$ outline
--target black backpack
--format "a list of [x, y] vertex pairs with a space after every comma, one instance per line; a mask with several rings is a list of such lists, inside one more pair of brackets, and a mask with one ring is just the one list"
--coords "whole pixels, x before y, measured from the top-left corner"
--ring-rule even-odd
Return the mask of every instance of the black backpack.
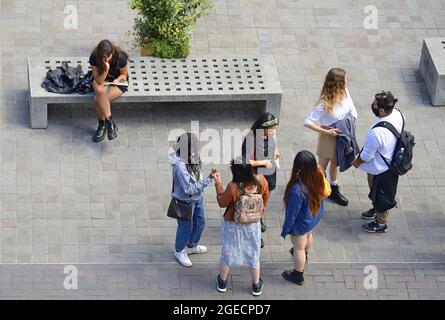
[[392, 159], [390, 165], [387, 161], [383, 156], [379, 153], [382, 158], [386, 164], [389, 168], [391, 172], [400, 176], [408, 172], [412, 167], [413, 149], [415, 145], [415, 139], [413, 135], [409, 132], [404, 130], [405, 126], [405, 120], [403, 115], [401, 111], [397, 109], [401, 114], [403, 121], [402, 131], [400, 134], [393, 125], [387, 121], [383, 121], [376, 124], [372, 129], [379, 127], [383, 127], [389, 130], [396, 136], [397, 140]]

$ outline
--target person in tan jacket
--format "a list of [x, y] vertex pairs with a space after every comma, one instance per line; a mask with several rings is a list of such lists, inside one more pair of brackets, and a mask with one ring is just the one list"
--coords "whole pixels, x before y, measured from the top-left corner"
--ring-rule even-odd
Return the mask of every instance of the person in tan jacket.
[[263, 282], [260, 276], [261, 225], [259, 221], [255, 223], [245, 224], [239, 224], [235, 222], [234, 215], [234, 209], [238, 200], [245, 192], [261, 194], [265, 208], [269, 197], [269, 190], [267, 182], [264, 176], [260, 175], [255, 175], [251, 164], [244, 159], [238, 159], [232, 161], [230, 166], [233, 177], [231, 182], [227, 186], [225, 190], [219, 173], [215, 173], [215, 184], [218, 204], [222, 208], [226, 208], [222, 221], [221, 242], [220, 273], [217, 278], [217, 289], [220, 293], [226, 291], [228, 273], [231, 267], [238, 267], [242, 266], [249, 267], [252, 277], [252, 293], [255, 297], [261, 295], [263, 286]]

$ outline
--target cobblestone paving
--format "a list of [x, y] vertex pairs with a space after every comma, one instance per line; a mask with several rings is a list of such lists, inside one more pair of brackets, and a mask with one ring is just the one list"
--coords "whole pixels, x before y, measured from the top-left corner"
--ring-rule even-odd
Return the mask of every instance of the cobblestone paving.
[[[379, 10], [379, 30], [365, 30], [363, 9], [370, 1], [215, 0], [216, 8], [200, 22], [193, 39], [193, 54], [271, 54], [275, 57], [284, 93], [278, 138], [283, 159], [283, 168], [278, 175], [278, 187], [272, 196], [267, 221], [269, 228], [264, 236], [266, 245], [262, 253], [269, 298], [306, 298], [322, 296], [378, 298], [382, 297], [419, 298], [436, 295], [427, 293], [430, 284], [443, 298], [443, 265], [431, 264], [431, 270], [413, 262], [445, 262], [445, 108], [433, 108], [416, 74], [423, 37], [445, 36], [445, 2], [441, 0], [371, 1]], [[200, 128], [228, 129], [249, 127], [258, 112], [254, 105], [229, 103], [116, 105], [113, 113], [120, 130], [117, 141], [94, 144], [89, 140], [96, 124], [94, 106], [50, 106], [48, 130], [29, 130], [28, 125], [26, 57], [36, 55], [50, 56], [87, 55], [100, 39], [109, 38], [128, 50], [132, 45], [126, 33], [134, 18], [125, 1], [0, 0], [0, 148], [0, 264], [0, 297], [50, 296], [68, 297], [70, 293], [56, 290], [40, 296], [39, 292], [59, 287], [44, 282], [46, 270], [62, 267], [45, 264], [101, 264], [91, 267], [93, 287], [76, 291], [75, 297], [103, 297], [109, 292], [111, 297], [159, 296], [164, 297], [221, 297], [213, 294], [213, 279], [219, 254], [219, 221], [222, 213], [217, 205], [213, 188], [207, 191], [207, 226], [202, 242], [210, 247], [208, 254], [192, 258], [199, 264], [188, 272], [177, 267], [172, 256], [175, 223], [165, 216], [171, 185], [171, 171], [166, 159], [169, 131], [176, 128], [190, 129], [190, 121], [200, 121]], [[358, 133], [361, 142], [372, 120], [369, 106], [374, 93], [383, 89], [391, 90], [399, 99], [399, 106], [406, 113], [408, 129], [413, 132], [417, 140], [414, 170], [400, 180], [397, 209], [392, 211], [388, 235], [369, 235], [362, 232], [360, 213], [369, 207], [365, 174], [351, 170], [341, 175], [340, 182], [351, 204], [345, 209], [329, 203], [323, 221], [315, 233], [315, 246], [310, 258], [313, 262], [340, 263], [338, 281], [330, 265], [316, 264], [308, 270], [308, 285], [297, 290], [281, 281], [279, 272], [290, 263], [288, 240], [284, 241], [279, 236], [283, 215], [281, 197], [295, 153], [303, 148], [315, 151], [316, 135], [301, 124], [316, 100], [326, 71], [336, 65], [348, 70], [350, 91], [359, 112]], [[356, 272], [363, 278], [363, 270], [350, 263], [386, 263], [384, 271], [387, 294], [356, 294], [361, 290], [346, 287], [361, 279], [346, 280], [347, 272]], [[63, 26], [65, 4], [76, 4], [79, 9], [79, 30], [65, 30]], [[116, 267], [108, 263], [122, 263], [118, 283], [107, 285], [95, 276]], [[248, 297], [248, 282], [233, 276], [233, 297]], [[228, 166], [221, 164], [216, 166], [223, 174], [224, 181], [229, 182]], [[27, 271], [37, 273], [36, 285], [27, 278]], [[151, 275], [160, 275], [162, 279], [150, 286]], [[141, 290], [133, 290], [135, 279], [142, 281]], [[195, 281], [196, 275], [203, 275], [209, 282]], [[186, 284], [175, 288], [178, 279]], [[159, 264], [138, 266], [138, 262]], [[316, 275], [317, 269], [330, 275]]]

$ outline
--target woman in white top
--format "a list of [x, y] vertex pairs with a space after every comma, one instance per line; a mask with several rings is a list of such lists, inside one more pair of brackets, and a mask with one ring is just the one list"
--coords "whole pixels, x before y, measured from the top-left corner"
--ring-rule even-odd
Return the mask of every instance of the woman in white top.
[[348, 201], [340, 192], [337, 182], [338, 170], [338, 166], [336, 158], [336, 142], [337, 136], [342, 133], [339, 130], [332, 127], [333, 124], [351, 114], [356, 120], [357, 112], [353, 102], [346, 86], [346, 71], [340, 68], [333, 68], [327, 73], [320, 97], [314, 109], [305, 120], [304, 125], [309, 128], [319, 133], [318, 143], [316, 152], [319, 157], [319, 163], [325, 171], [330, 163], [329, 171], [330, 181], [332, 192], [329, 198], [336, 203], [343, 206], [348, 206]]

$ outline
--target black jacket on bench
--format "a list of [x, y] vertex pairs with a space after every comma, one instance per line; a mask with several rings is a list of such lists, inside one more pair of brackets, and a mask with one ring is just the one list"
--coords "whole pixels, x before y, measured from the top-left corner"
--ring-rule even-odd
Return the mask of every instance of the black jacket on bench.
[[62, 65], [53, 70], [51, 69], [48, 71], [45, 79], [42, 84], [42, 87], [46, 89], [47, 91], [55, 93], [66, 94], [78, 93], [83, 94], [94, 91], [93, 90], [92, 82], [93, 78], [91, 71], [84, 75], [81, 64], [75, 68], [69, 66], [67, 62], [63, 61]]

